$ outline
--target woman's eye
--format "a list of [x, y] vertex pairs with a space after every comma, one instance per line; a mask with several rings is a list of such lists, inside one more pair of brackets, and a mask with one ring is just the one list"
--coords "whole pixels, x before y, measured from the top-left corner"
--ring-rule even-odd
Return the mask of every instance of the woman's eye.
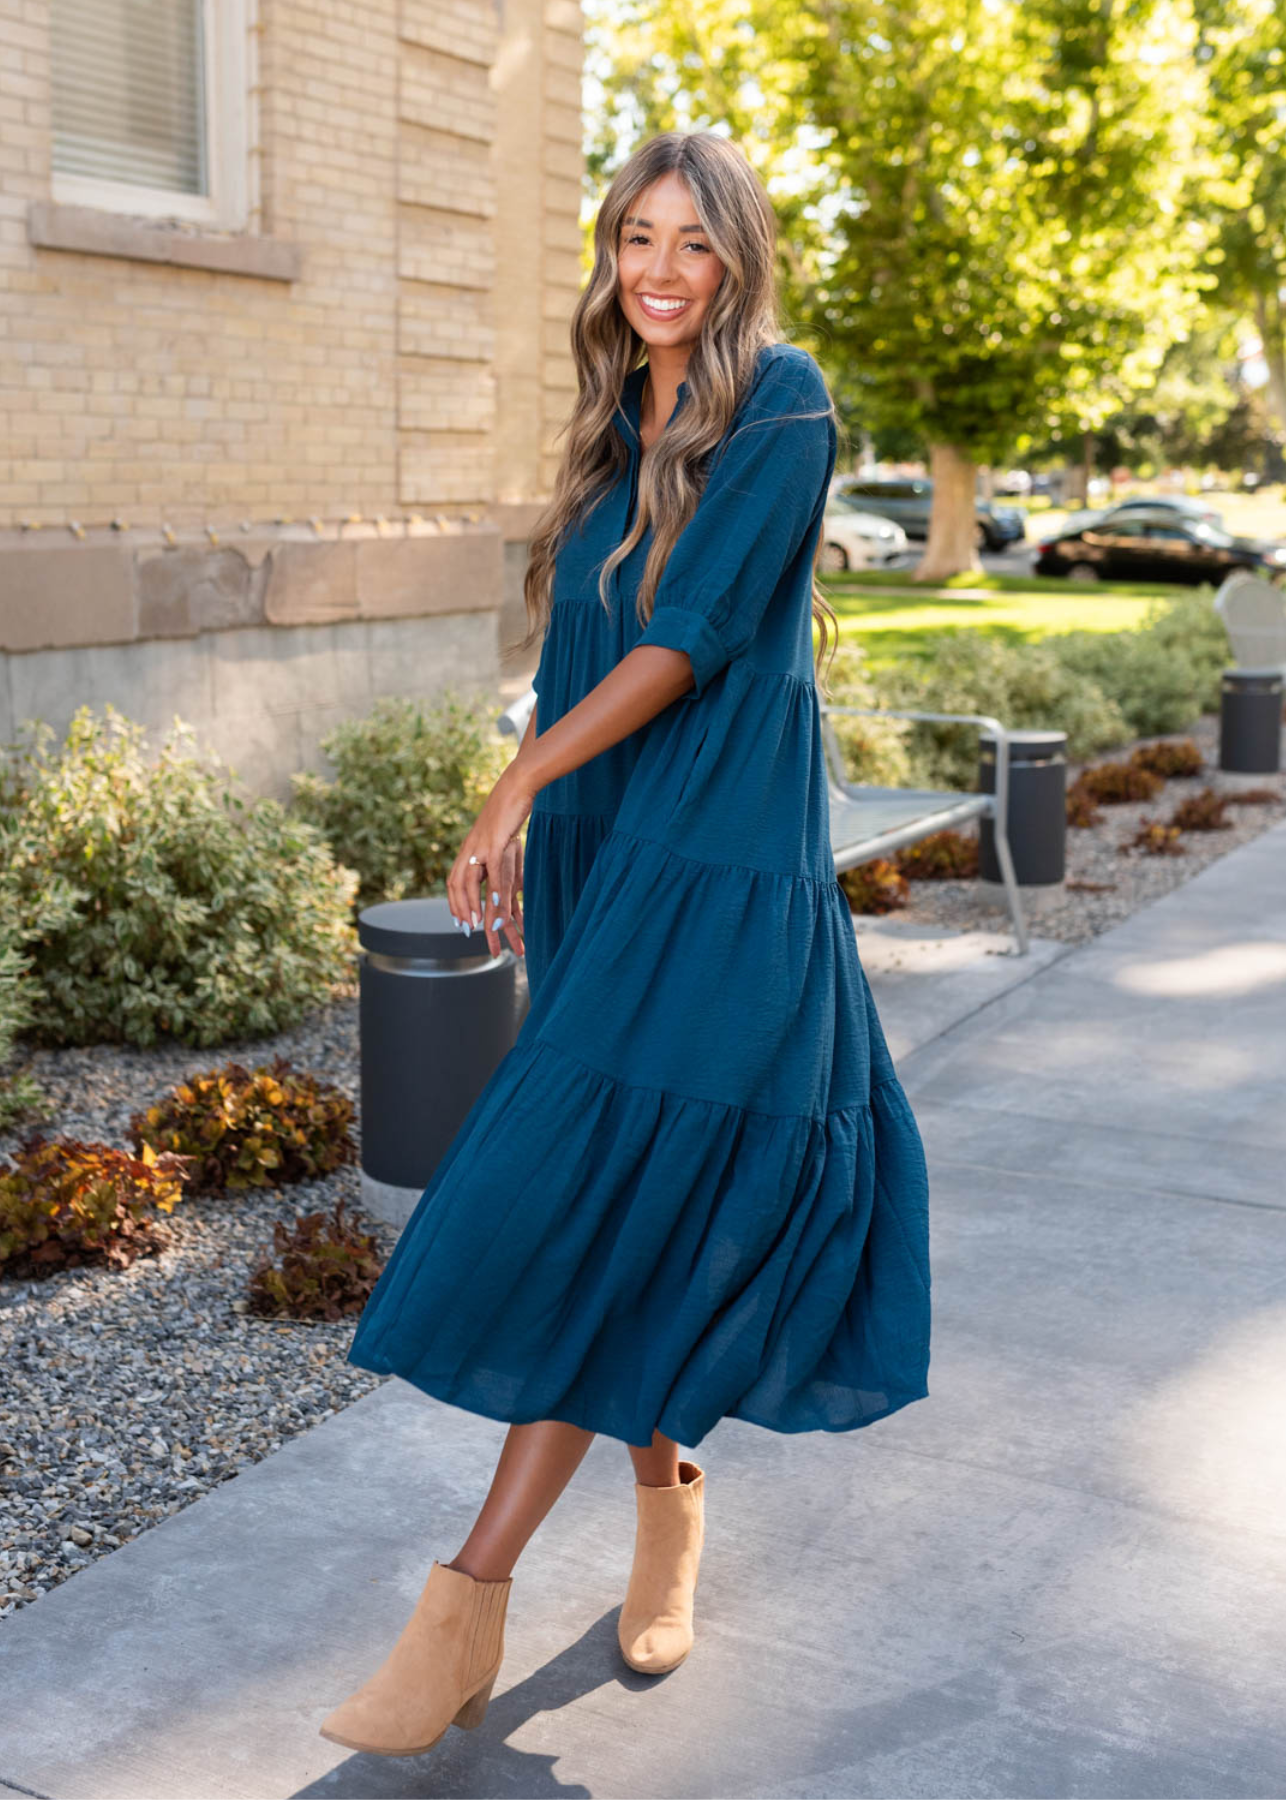
[[[709, 246], [696, 240], [688, 240], [681, 248], [693, 247], [709, 254]], [[641, 233], [626, 237], [625, 242], [627, 246], [648, 240]]]

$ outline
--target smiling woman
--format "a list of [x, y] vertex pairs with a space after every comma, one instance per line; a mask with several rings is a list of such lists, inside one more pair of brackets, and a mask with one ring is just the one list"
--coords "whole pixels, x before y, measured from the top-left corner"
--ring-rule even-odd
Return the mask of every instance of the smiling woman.
[[[634, 1560], [616, 1631], [621, 1656], [634, 1670], [664, 1674], [689, 1654], [704, 1523], [704, 1470], [679, 1454], [731, 1417], [781, 1433], [854, 1431], [925, 1396], [929, 1332], [928, 1191], [923, 1147], [876, 1015], [830, 845], [812, 624], [835, 625], [813, 573], [838, 440], [834, 406], [817, 362], [778, 333], [773, 209], [744, 155], [721, 135], [669, 133], [641, 147], [614, 179], [597, 219], [595, 264], [571, 326], [580, 385], [552, 502], [533, 535], [526, 593], [534, 631], [543, 629], [535, 711], [522, 744], [463, 843], [447, 887], [458, 919], [526, 952], [532, 1005], [521, 1030], [436, 1170], [359, 1322], [349, 1360], [510, 1426], [489, 1494], [458, 1556], [433, 1568], [415, 1616], [385, 1665], [323, 1728], [341, 1744], [402, 1754], [480, 1717], [499, 1667], [512, 1566], [599, 1431], [629, 1449], [636, 1505]], [[517, 906], [525, 854], [530, 919]]]
[[725, 265], [713, 252], [703, 224], [690, 218], [691, 196], [678, 173], [667, 174], [654, 184], [647, 198], [647, 217], [632, 212], [622, 222], [618, 254], [619, 306], [629, 323], [648, 346], [648, 364], [641, 432], [644, 447], [649, 448], [673, 413], [692, 346], [699, 339], [709, 307], [726, 274]]

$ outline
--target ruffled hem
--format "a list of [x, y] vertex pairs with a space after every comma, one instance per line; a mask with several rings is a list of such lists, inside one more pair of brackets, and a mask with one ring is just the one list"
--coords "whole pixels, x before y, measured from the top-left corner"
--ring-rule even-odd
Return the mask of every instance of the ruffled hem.
[[528, 854], [529, 879], [543, 901], [526, 947], [534, 1033], [624, 1082], [780, 1115], [822, 1114], [862, 1098], [894, 1069], [857, 951], [851, 913], [832, 867], [825, 878], [702, 861], [657, 840], [583, 818], [533, 817]]
[[426, 1189], [362, 1315], [348, 1357], [355, 1366], [401, 1378], [445, 1402], [509, 1423], [558, 1418], [641, 1447], [658, 1431], [692, 1447], [725, 1415], [784, 1432], [857, 1429], [927, 1393], [929, 1298], [926, 1169], [918, 1130], [897, 1079], [882, 1081], [864, 1100], [817, 1117], [781, 1117], [628, 1085], [604, 1075], [526, 1031], [490, 1079]]

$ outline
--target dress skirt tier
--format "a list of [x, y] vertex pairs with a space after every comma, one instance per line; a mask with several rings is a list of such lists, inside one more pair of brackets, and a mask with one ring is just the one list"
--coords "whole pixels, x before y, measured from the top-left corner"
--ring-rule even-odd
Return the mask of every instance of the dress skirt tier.
[[832, 859], [811, 627], [812, 560], [835, 457], [835, 429], [821, 372], [804, 351], [780, 343], [761, 350], [755, 379], [715, 455], [698, 507], [667, 561], [646, 626], [633, 607], [649, 536], [615, 572], [610, 613], [597, 596], [597, 566], [627, 532], [637, 494], [640, 367], [627, 377], [618, 416], [627, 466], [558, 554], [551, 616], [536, 677], [538, 731], [548, 729], [640, 642], [686, 651], [695, 685], [640, 730], [539, 792], [527, 829], [524, 894], [530, 1011], [432, 1176], [360, 1319], [348, 1361], [401, 1378], [442, 1400], [502, 1421], [563, 1420], [643, 1447], [656, 1431], [694, 1448], [723, 1416], [786, 1432], [857, 1429], [927, 1394], [930, 1312], [927, 1175], [920, 1133], [889, 1056]]

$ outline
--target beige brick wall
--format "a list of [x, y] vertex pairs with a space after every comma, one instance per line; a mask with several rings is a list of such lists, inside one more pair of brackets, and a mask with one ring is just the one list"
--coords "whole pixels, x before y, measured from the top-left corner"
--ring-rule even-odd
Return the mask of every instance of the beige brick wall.
[[[249, 6], [248, 231], [223, 234], [58, 204], [51, 173], [50, 0], [0, 0], [0, 737], [35, 710], [62, 726], [78, 703], [111, 700], [153, 724], [186, 705], [219, 748], [240, 738], [252, 748], [251, 783], [283, 792], [291, 766], [314, 759], [321, 726], [387, 692], [435, 693], [445, 680], [493, 684], [503, 664], [496, 648], [521, 629], [522, 544], [553, 480], [556, 434], [573, 397], [568, 325], [582, 277], [579, 260], [581, 7], [578, 0], [257, 0]], [[461, 543], [355, 554], [334, 527], [353, 519], [418, 533], [421, 514], [461, 535]], [[312, 521], [318, 541], [288, 545]], [[368, 570], [356, 599], [352, 569]]]
[[34, 245], [27, 208], [51, 200], [48, 0], [0, 0], [0, 532], [26, 522], [175, 527], [432, 509], [488, 511], [541, 498], [552, 479], [549, 438], [565, 412], [572, 384], [566, 330], [578, 281], [580, 4], [568, 0], [260, 0], [254, 44], [252, 231], [295, 248], [301, 263], [295, 281]]

